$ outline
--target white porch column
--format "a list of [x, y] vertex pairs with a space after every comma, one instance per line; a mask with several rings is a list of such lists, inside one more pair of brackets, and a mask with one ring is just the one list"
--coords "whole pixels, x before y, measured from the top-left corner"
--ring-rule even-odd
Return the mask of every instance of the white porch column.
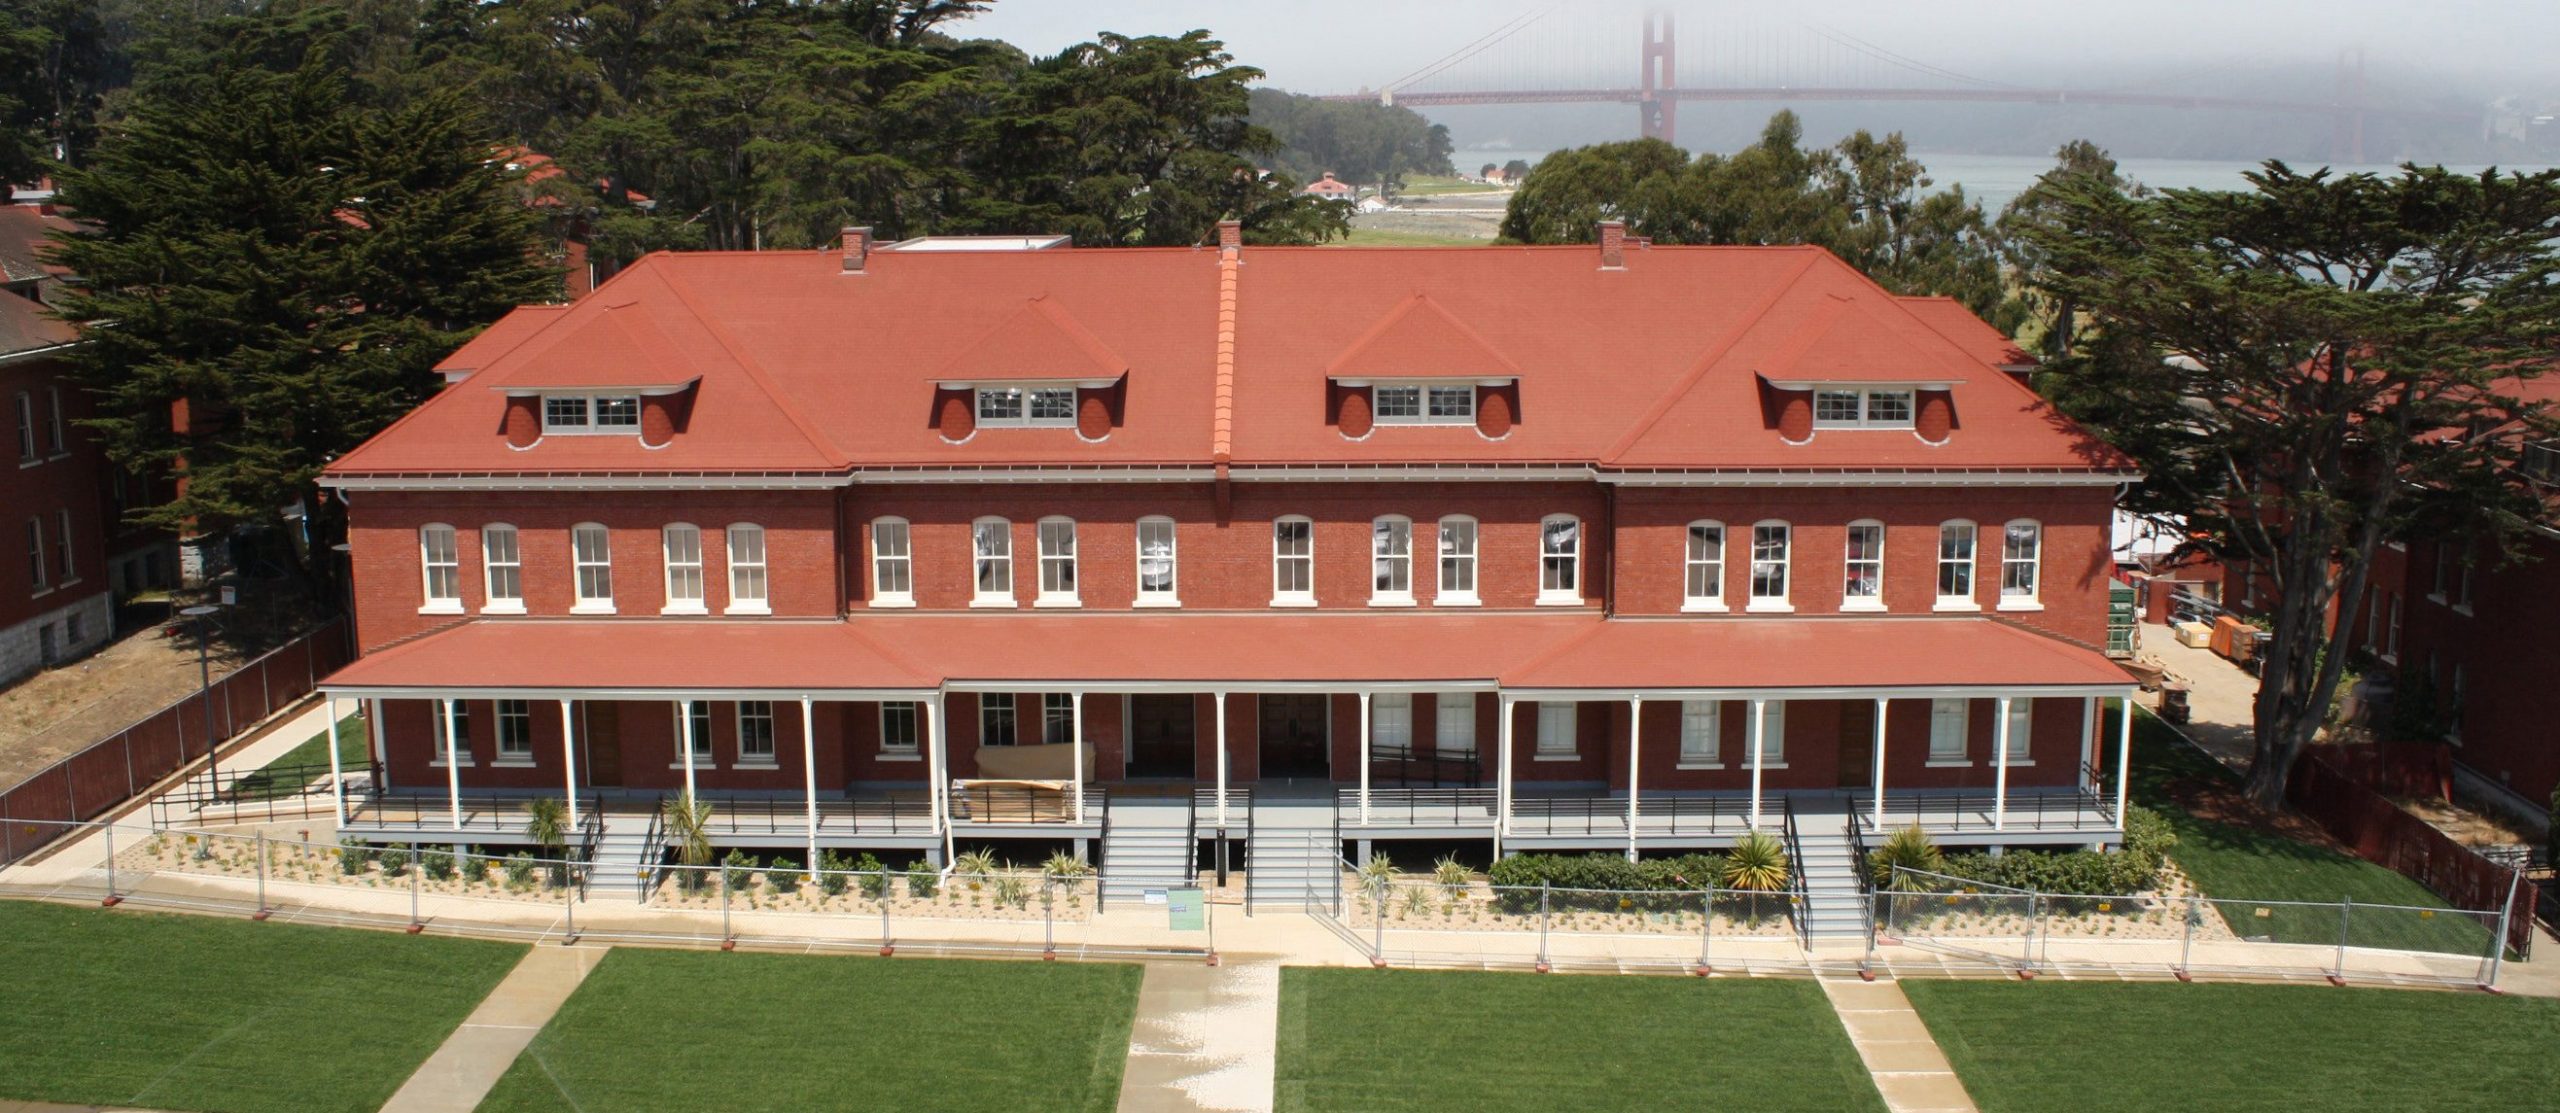
[[580, 815], [577, 797], [578, 782], [576, 758], [576, 743], [574, 727], [574, 700], [560, 700], [564, 765], [564, 785], [567, 795], [567, 808], [569, 823], [573, 830], [579, 825]]
[[1217, 795], [1216, 802], [1216, 816], [1219, 827], [1223, 829], [1228, 819], [1227, 792], [1229, 776], [1229, 757], [1227, 749], [1226, 692], [1218, 691], [1213, 694], [1215, 713], [1215, 742], [1216, 746], [1215, 765]]
[[1747, 744], [1750, 748], [1750, 788], [1749, 829], [1756, 831], [1761, 827], [1761, 814], [1766, 721], [1765, 712], [1766, 699], [1756, 698], [1750, 702], [1749, 727]]
[[332, 788], [334, 811], [338, 824], [343, 827], [348, 820], [342, 765], [338, 743], [339, 706], [337, 698], [333, 695], [327, 698], [326, 732]]
[[1371, 693], [1365, 690], [1357, 693], [1358, 708], [1359, 816], [1362, 825], [1368, 825], [1370, 818], [1370, 792], [1372, 759], [1371, 716]]
[[945, 697], [937, 691], [926, 703], [928, 806], [933, 832], [942, 836], [945, 853], [944, 863], [948, 864], [953, 849], [948, 790], [948, 763], [945, 740]]
[[2116, 789], [2116, 820], [2121, 828], [2125, 823], [2129, 786], [2130, 747], [2133, 735], [2136, 709], [2132, 691], [2128, 690], [2121, 701], [2123, 714], [2119, 739], [2119, 774]]
[[1081, 756], [1084, 739], [1082, 710], [1083, 704], [1083, 691], [1071, 692], [1071, 748], [1070, 759], [1073, 772], [1073, 820], [1080, 824], [1085, 820], [1084, 787]]
[[2084, 699], [2082, 723], [2083, 744], [2081, 753], [2082, 759], [2079, 777], [2082, 788], [2086, 791], [2095, 792], [2096, 786], [2100, 707], [2097, 697], [2091, 696]]
[[389, 774], [381, 699], [364, 700], [374, 775], [381, 782], [372, 786], [377, 793], [388, 786]]
[[680, 751], [684, 781], [684, 799], [688, 809], [693, 805], [696, 793], [696, 777], [693, 757], [694, 747], [693, 729], [688, 700], [676, 700], [674, 705], [679, 724]]
[[1514, 701], [1508, 694], [1498, 696], [1497, 744], [1498, 748], [1497, 777], [1497, 813], [1494, 837], [1494, 855], [1497, 860], [1503, 855], [1503, 843], [1510, 824], [1511, 812], [1514, 724]]
[[458, 771], [464, 759], [461, 755], [457, 728], [459, 720], [457, 700], [447, 699], [438, 702], [445, 717], [445, 754], [448, 780], [450, 820], [457, 830], [462, 824], [462, 812], [459, 804]]
[[1631, 863], [1638, 858], [1639, 789], [1641, 761], [1641, 718], [1642, 696], [1632, 694], [1629, 699], [1630, 715], [1630, 754], [1627, 815], [1628, 838], [1627, 857]]
[[1890, 700], [1878, 697], [1875, 701], [1875, 722], [1873, 732], [1873, 765], [1871, 785], [1874, 794], [1873, 807], [1873, 825], [1879, 834], [1883, 832], [1885, 805], [1884, 796], [1885, 788], [1886, 748], [1888, 735], [1887, 720]]
[[807, 853], [804, 864], [814, 879], [818, 864], [818, 813], [814, 758], [814, 711], [812, 698], [804, 695], [799, 701], [802, 714], [802, 748], [806, 791]]
[[2013, 698], [2004, 694], [1996, 699], [1995, 762], [1995, 797], [1994, 830], [2005, 830], [2006, 790], [2008, 779], [2010, 739], [2010, 711]]

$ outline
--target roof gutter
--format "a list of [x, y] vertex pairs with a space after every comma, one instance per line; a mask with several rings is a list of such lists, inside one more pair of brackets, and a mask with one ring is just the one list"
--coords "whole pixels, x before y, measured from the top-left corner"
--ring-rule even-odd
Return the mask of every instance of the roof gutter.
[[79, 341], [14, 352], [0, 353], [0, 366], [7, 366], [59, 356], [80, 345]]

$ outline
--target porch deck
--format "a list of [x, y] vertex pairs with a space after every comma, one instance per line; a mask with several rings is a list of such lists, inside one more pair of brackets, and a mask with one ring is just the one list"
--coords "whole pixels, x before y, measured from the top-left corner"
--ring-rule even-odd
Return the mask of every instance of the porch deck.
[[[457, 800], [445, 793], [392, 791], [350, 800], [350, 814], [341, 834], [373, 842], [468, 843], [530, 846], [533, 841], [525, 832], [527, 802], [550, 792], [464, 793]], [[817, 810], [817, 840], [821, 846], [930, 846], [939, 838], [924, 789], [820, 797]], [[768, 794], [704, 794], [700, 795], [711, 807], [707, 830], [715, 846], [800, 845], [811, 837], [805, 799]], [[580, 812], [645, 818], [661, 808], [660, 798], [651, 794], [579, 798]]]

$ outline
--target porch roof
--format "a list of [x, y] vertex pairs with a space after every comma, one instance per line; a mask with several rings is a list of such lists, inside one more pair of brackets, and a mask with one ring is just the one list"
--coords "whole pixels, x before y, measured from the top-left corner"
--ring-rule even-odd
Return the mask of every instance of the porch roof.
[[1978, 689], [2125, 688], [2131, 676], [2099, 652], [2000, 620], [1979, 616], [1913, 616], [1868, 618], [1806, 617], [1802, 618], [1620, 619], [1602, 623], [1501, 675], [1505, 690], [1704, 691], [1743, 689], [1837, 691]]
[[530, 619], [471, 619], [371, 651], [323, 681], [322, 689], [345, 694], [452, 691], [593, 692], [924, 692], [937, 688], [940, 678], [839, 620], [760, 619]]

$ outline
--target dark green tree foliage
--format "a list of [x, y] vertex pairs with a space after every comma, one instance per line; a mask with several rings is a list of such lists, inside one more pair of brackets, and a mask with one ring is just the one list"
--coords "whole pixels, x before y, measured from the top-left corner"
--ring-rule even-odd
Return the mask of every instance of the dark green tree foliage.
[[1433, 124], [1411, 109], [1378, 104], [1373, 101], [1331, 101], [1263, 87], [1250, 92], [1251, 121], [1269, 131], [1280, 144], [1270, 164], [1304, 182], [1330, 171], [1343, 181], [1376, 186], [1391, 195], [1409, 174], [1452, 175], [1452, 143], [1446, 126]]
[[[344, 536], [340, 508], [320, 500], [313, 480], [324, 464], [404, 413], [436, 387], [431, 366], [476, 330], [517, 304], [550, 296], [556, 281], [533, 263], [540, 244], [511, 179], [488, 158], [492, 140], [456, 92], [424, 95], [396, 108], [371, 108], [316, 48], [302, 66], [277, 73], [233, 54], [181, 79], [146, 87], [88, 166], [65, 174], [62, 196], [92, 227], [58, 244], [59, 259], [91, 284], [63, 301], [64, 316], [89, 327], [73, 371], [102, 401], [96, 427], [117, 464], [185, 480], [183, 494], [134, 515], [153, 526], [208, 530], [274, 522], [281, 507], [309, 506], [309, 546], [321, 551]], [[326, 560], [314, 561], [300, 552], [317, 599], [334, 599]], [[174, 434], [169, 414], [183, 404], [193, 435]], [[245, 52], [275, 49], [278, 39], [243, 40]]]
[[2053, 369], [2056, 400], [2135, 458], [2148, 477], [2132, 496], [2137, 507], [2183, 514], [2197, 545], [2271, 579], [2278, 597], [2255, 710], [2255, 756], [2247, 789], [2260, 804], [2278, 804], [2293, 760], [2324, 721], [2348, 655], [2328, 652], [2327, 608], [2338, 605], [2337, 629], [2359, 629], [2373, 553], [2385, 539], [2416, 534], [2481, 537], [2498, 549], [2547, 513], [2543, 500], [2513, 468], [2523, 441], [2555, 434], [2551, 412], [2516, 396], [2519, 383], [2543, 373], [2560, 338], [2560, 173], [2465, 175], [2406, 165], [2397, 176], [2300, 174], [2275, 161], [2251, 175], [2252, 191], [2175, 190], [2135, 199], [2094, 173], [2053, 182], [2041, 218], [2021, 226], [2045, 267], [2035, 278], [2042, 295], [2080, 308], [2071, 353]]
[[1782, 111], [1772, 118], [1758, 143], [1732, 154], [1691, 156], [1666, 142], [1648, 139], [1596, 145], [1552, 154], [1539, 163], [1510, 200], [1500, 232], [1508, 240], [1535, 243], [1588, 242], [1601, 219], [1624, 219], [1631, 234], [1667, 244], [1813, 244], [1827, 248], [1896, 293], [1952, 295], [2005, 331], [2024, 316], [2004, 281], [1997, 237], [1979, 206], [1958, 189], [1926, 193], [1932, 182], [1898, 133], [1879, 139], [1862, 130], [1831, 148], [1805, 148], [1796, 116]]
[[97, 0], [0, 0], [0, 190], [10, 183], [30, 184], [43, 174], [46, 160], [60, 158], [77, 163], [94, 140], [96, 115], [110, 75], [107, 36]]
[[[2047, 268], [2047, 260], [2035, 237], [2027, 234], [2029, 227], [2043, 226], [2049, 229], [2061, 217], [2059, 194], [2073, 185], [2139, 196], [2147, 195], [2147, 188], [2120, 173], [2116, 162], [2107, 151], [2083, 139], [2063, 144], [2056, 152], [2056, 165], [2010, 202], [1998, 219], [2003, 254], [2015, 274], [2033, 275]], [[2022, 296], [2040, 356], [2057, 360], [2072, 351], [2078, 309], [2070, 300], [2030, 287]]]

